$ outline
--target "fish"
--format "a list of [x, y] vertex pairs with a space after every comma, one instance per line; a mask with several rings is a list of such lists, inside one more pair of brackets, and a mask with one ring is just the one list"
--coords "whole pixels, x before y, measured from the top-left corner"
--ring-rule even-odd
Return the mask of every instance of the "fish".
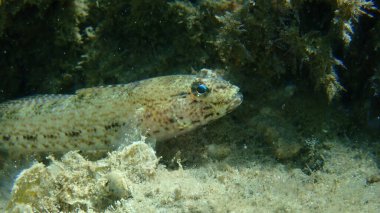
[[147, 136], [154, 138], [158, 141], [163, 141], [190, 131], [222, 117], [232, 111], [242, 103], [243, 97], [238, 87], [213, 74], [211, 70], [204, 69], [199, 75], [172, 75], [156, 77], [125, 84], [78, 89], [74, 94], [60, 95], [39, 95], [13, 100], [0, 104], [0, 150], [10, 153], [66, 152], [73, 150], [109, 150], [114, 148], [131, 128], [137, 129]]

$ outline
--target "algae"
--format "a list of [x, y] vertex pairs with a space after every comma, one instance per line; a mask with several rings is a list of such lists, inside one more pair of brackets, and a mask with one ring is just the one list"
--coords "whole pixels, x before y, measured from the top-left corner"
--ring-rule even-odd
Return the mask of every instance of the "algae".
[[0, 35], [1, 57], [0, 65], [1, 69], [0, 74], [1, 81], [0, 86], [2, 93], [2, 99], [18, 97], [33, 94], [37, 92], [42, 93], [48, 93], [59, 92], [72, 86], [70, 82], [64, 81], [63, 77], [69, 75], [78, 61], [81, 49], [80, 45], [81, 41], [81, 36], [79, 32], [79, 24], [83, 18], [87, 15], [85, 1], [50, 1], [50, 2], [30, 0], [31, 1], [4, 1], [0, 8]]
[[38, 163], [23, 171], [16, 180], [11, 199], [7, 207], [10, 212], [38, 211], [116, 212], [211, 212], [238, 211], [242, 212], [261, 211], [282, 211], [289, 212], [300, 211], [321, 212], [343, 210], [350, 212], [364, 211], [375, 212], [380, 206], [378, 199], [379, 184], [366, 183], [366, 178], [371, 178], [378, 170], [375, 163], [366, 151], [350, 148], [344, 144], [336, 144], [336, 141], [328, 141], [334, 145], [323, 153], [326, 163], [323, 171], [316, 171], [308, 176], [298, 168], [293, 168], [279, 163], [267, 155], [259, 154], [252, 155], [251, 150], [264, 148], [259, 146], [248, 149], [235, 150], [225, 161], [209, 162], [200, 167], [172, 170], [159, 165], [153, 149], [142, 140], [111, 153], [106, 158], [95, 161], [89, 161], [85, 159], [77, 152], [69, 152], [60, 160], [51, 159], [52, 163], [48, 166]]
[[50, 157], [51, 162], [49, 166], [39, 163], [35, 163], [29, 168], [20, 173], [14, 184], [12, 191], [12, 195], [7, 207], [7, 211], [22, 211], [26, 209], [30, 209], [34, 211], [50, 211], [48, 212], [84, 210], [82, 211], [100, 210], [112, 204], [115, 200], [133, 198], [133, 188], [135, 184], [140, 184], [154, 177], [158, 161], [152, 148], [142, 142], [136, 142], [120, 150], [110, 153], [108, 157], [94, 162], [86, 160], [77, 152], [70, 152], [64, 155], [60, 161]]

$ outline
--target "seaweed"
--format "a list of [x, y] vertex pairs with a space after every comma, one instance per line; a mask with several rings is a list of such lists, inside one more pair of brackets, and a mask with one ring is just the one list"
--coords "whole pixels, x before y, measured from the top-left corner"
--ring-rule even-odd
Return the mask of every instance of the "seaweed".
[[99, 211], [111, 205], [114, 201], [122, 199], [127, 199], [133, 196], [131, 189], [148, 180], [152, 179], [155, 175], [158, 159], [151, 147], [143, 142], [138, 141], [117, 151], [110, 153], [108, 157], [94, 162], [87, 160], [77, 152], [70, 152], [64, 155], [61, 160], [56, 160], [54, 157], [50, 156], [51, 163], [48, 167], [41, 163], [35, 163], [29, 168], [23, 171], [18, 177], [12, 190], [12, 196], [7, 207], [8, 211], [25, 211], [29, 210], [38, 211], [68, 211], [81, 210], [86, 211], [95, 210]]
[[0, 66], [1, 67], [0, 78], [5, 80], [0, 82], [0, 87], [3, 91], [3, 98], [18, 97], [36, 93], [59, 92], [67, 88], [69, 83], [64, 81], [63, 76], [70, 73], [78, 59], [77, 58], [81, 50], [80, 46], [81, 40], [78, 25], [81, 20], [86, 14], [86, 8], [82, 1], [51, 1], [48, 3], [44, 1], [34, 1], [4, 1], [0, 8], [1, 12], [0, 29], [0, 45], [2, 48]]

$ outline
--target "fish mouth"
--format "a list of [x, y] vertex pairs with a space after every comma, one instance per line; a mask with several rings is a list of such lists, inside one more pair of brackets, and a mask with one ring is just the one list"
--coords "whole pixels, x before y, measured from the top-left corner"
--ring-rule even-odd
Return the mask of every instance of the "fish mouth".
[[232, 100], [227, 109], [227, 112], [231, 112], [233, 110], [241, 104], [243, 100], [243, 96], [242, 93], [238, 92], [232, 97]]
[[243, 97], [242, 93], [238, 92], [233, 99], [233, 105], [237, 107], [238, 106], [242, 103], [243, 99]]

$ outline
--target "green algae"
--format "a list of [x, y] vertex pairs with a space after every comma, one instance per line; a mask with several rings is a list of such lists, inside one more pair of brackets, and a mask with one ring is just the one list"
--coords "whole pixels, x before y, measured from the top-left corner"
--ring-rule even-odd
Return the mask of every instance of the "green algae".
[[83, 4], [83, 1], [52, 1], [48, 3], [44, 1], [5, 1], [0, 7], [1, 12], [0, 27], [0, 42], [2, 58], [0, 65], [1, 69], [0, 78], [6, 80], [1, 82], [0, 85], [3, 91], [3, 96], [8, 98], [37, 92], [59, 92], [71, 85], [63, 80], [63, 76], [70, 72], [74, 67], [78, 60], [80, 53], [80, 48], [81, 39], [78, 26], [81, 18], [86, 15], [86, 8]]
[[[362, 15], [368, 15], [376, 9], [371, 1], [276, 1], [196, 1], [196, 3], [188, 1], [116, 1], [112, 3], [105, 1], [72, 1], [47, 4], [40, 1], [26, 1], [22, 3], [4, 2], [2, 6], [1, 40], [5, 45], [6, 59], [1, 66], [7, 69], [2, 78], [15, 80], [3, 86], [6, 95], [11, 97], [38, 91], [58, 92], [56, 90], [71, 91], [77, 84], [89, 86], [122, 82], [127, 82], [141, 78], [142, 73], [147, 77], [188, 71], [192, 67], [202, 67], [207, 66], [226, 67], [236, 76], [243, 74], [249, 78], [261, 77], [270, 82], [278, 79], [291, 78], [299, 84], [314, 88], [331, 102], [344, 88], [338, 80], [336, 70], [344, 66], [344, 62], [337, 58], [335, 53], [340, 47], [335, 44], [338, 40], [347, 47], [355, 30], [354, 26]], [[12, 88], [12, 85], [19, 85], [21, 80], [19, 75], [27, 73], [26, 85], [23, 89]], [[26, 25], [21, 23], [24, 13], [33, 13]], [[39, 84], [41, 78], [49, 82], [45, 88]], [[40, 32], [38, 37], [32, 33], [32, 29]], [[17, 39], [14, 35], [22, 35], [22, 39]], [[8, 45], [17, 40], [18, 45]], [[27, 57], [32, 52], [41, 53]], [[326, 11], [322, 15], [319, 10]], [[32, 44], [29, 38], [33, 38]]]

